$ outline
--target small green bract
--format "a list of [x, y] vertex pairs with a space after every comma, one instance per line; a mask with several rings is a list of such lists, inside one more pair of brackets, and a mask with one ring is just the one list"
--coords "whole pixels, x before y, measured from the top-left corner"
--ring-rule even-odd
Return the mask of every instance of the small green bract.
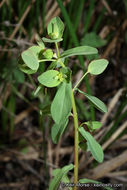
[[43, 56], [44, 54], [44, 58], [48, 59], [52, 59], [53, 55], [53, 51], [50, 49], [46, 49], [48, 50], [44, 51]]

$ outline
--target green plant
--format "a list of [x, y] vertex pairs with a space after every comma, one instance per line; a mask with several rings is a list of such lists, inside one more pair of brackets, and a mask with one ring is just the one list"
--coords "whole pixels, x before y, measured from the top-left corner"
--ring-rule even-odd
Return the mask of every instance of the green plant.
[[[73, 48], [65, 51], [60, 54], [58, 46], [58, 42], [62, 41], [62, 38], [64, 30], [64, 25], [59, 17], [55, 17], [49, 22], [47, 29], [49, 38], [43, 38], [37, 41], [38, 45], [33, 46], [22, 52], [21, 56], [19, 60], [19, 66], [22, 71], [28, 74], [33, 74], [40, 70], [41, 65], [45, 62], [49, 62], [49, 66], [48, 66], [46, 71], [42, 73], [38, 76], [39, 85], [35, 93], [36, 95], [43, 85], [50, 88], [57, 87], [57, 91], [55, 96], [51, 104], [51, 115], [54, 121], [54, 124], [51, 129], [51, 136], [54, 143], [58, 143], [61, 136], [65, 130], [67, 126], [68, 122], [70, 116], [73, 116], [74, 122], [74, 166], [71, 164], [62, 168], [63, 169], [57, 169], [52, 172], [54, 177], [49, 186], [49, 190], [57, 190], [61, 181], [65, 182], [69, 182], [68, 178], [67, 173], [74, 168], [74, 190], [78, 189], [76, 185], [79, 181], [78, 176], [78, 150], [80, 145], [86, 140], [86, 150], [91, 152], [96, 161], [101, 162], [103, 161], [104, 155], [101, 147], [98, 143], [90, 133], [101, 127], [101, 123], [97, 121], [88, 121], [84, 122], [79, 126], [77, 111], [74, 94], [76, 91], [83, 94], [94, 106], [94, 107], [103, 112], [107, 112], [107, 109], [105, 105], [101, 100], [78, 89], [79, 84], [81, 83], [85, 76], [89, 74], [94, 75], [98, 75], [102, 73], [106, 68], [108, 64], [108, 61], [104, 59], [100, 59], [91, 61], [85, 74], [81, 78], [76, 85], [72, 89], [72, 83], [71, 79], [72, 73], [71, 69], [67, 67], [64, 63], [66, 58], [77, 55], [92, 55], [98, 53], [97, 49], [89, 46], [82, 46]], [[57, 54], [52, 50], [45, 47], [44, 43], [55, 43]], [[88, 131], [84, 129], [83, 125], [87, 125]], [[89, 183], [90, 180], [84, 179], [84, 181]], [[70, 111], [73, 110], [73, 113]]]

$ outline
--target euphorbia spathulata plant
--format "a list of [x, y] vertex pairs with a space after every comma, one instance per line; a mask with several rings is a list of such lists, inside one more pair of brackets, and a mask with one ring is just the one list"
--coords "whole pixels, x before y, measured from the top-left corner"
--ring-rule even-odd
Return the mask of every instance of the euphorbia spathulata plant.
[[[72, 85], [72, 72], [70, 68], [65, 65], [65, 59], [72, 56], [83, 55], [87, 56], [88, 55], [99, 54], [96, 48], [88, 46], [81, 46], [66, 50], [60, 53], [58, 43], [62, 41], [62, 38], [64, 30], [64, 24], [59, 17], [54, 17], [49, 23], [47, 29], [48, 34], [49, 38], [44, 37], [38, 41], [37, 40], [38, 45], [35, 45], [22, 52], [19, 62], [19, 66], [22, 71], [28, 74], [33, 74], [37, 72], [41, 64], [47, 63], [48, 66], [45, 72], [41, 73], [38, 77], [38, 87], [36, 93], [41, 89], [42, 85], [49, 88], [57, 87], [55, 96], [51, 104], [50, 112], [54, 123], [51, 129], [51, 135], [53, 143], [57, 143], [68, 125], [69, 117], [73, 115], [74, 123], [74, 165], [70, 164], [60, 169], [53, 170], [53, 178], [49, 186], [49, 190], [57, 190], [61, 182], [65, 182], [65, 184], [70, 181], [67, 175], [70, 170], [74, 169], [73, 189], [76, 190], [78, 183], [91, 183], [94, 181], [87, 179], [78, 179], [78, 154], [79, 148], [83, 147], [79, 145], [85, 142], [88, 151], [90, 151], [95, 160], [101, 163], [104, 157], [103, 151], [101, 147], [91, 134], [90, 132], [94, 131], [101, 127], [101, 123], [97, 121], [86, 121], [79, 125], [77, 111], [75, 101], [74, 92], [82, 93], [96, 108], [102, 112], [107, 112], [107, 109], [104, 103], [96, 97], [88, 94], [80, 90], [78, 87], [86, 75], [90, 74], [93, 75], [98, 75], [102, 73], [106, 68], [109, 62], [105, 59], [99, 59], [91, 61], [88, 66], [87, 70], [81, 78], [73, 88]], [[54, 50], [46, 48], [44, 43], [54, 43], [56, 48], [56, 54]], [[84, 124], [90, 130], [85, 130], [83, 126]], [[69, 187], [70, 189], [73, 187]]]

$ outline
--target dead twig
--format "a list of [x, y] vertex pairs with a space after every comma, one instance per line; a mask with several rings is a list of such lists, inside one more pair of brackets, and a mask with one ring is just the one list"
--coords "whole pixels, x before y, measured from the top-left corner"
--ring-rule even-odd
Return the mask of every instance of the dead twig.
[[118, 137], [127, 126], [127, 121], [121, 125], [114, 133], [103, 145], [102, 147], [104, 151], [117, 137]]
[[127, 162], [127, 150], [125, 151], [121, 154], [110, 160], [105, 162], [102, 164], [98, 166], [93, 170], [89, 173], [87, 177], [89, 178], [90, 177], [92, 179], [96, 179], [96, 180], [102, 177], [103, 177], [110, 172], [114, 170], [120, 166]]
[[118, 90], [118, 91], [115, 95], [110, 102], [108, 106], [108, 112], [105, 114], [104, 115], [101, 120], [102, 125], [105, 125], [106, 122], [108, 117], [109, 117], [112, 111], [117, 103], [119, 99], [122, 94], [123, 90], [126, 90], [123, 88], [121, 89]]
[[[33, 4], [36, 0], [32, 0], [31, 2], [26, 9], [21, 18], [19, 22], [12, 33], [9, 37], [10, 40], [14, 38], [14, 37], [18, 31], [20, 27], [24, 21], [28, 14]], [[7, 44], [6, 44], [3, 49], [5, 49], [9, 46]], [[2, 55], [3, 57], [3, 54]]]
[[6, 1], [7, 0], [3, 0], [0, 4], [0, 9]]
[[102, 3], [110, 15], [114, 14], [113, 13], [107, 2], [104, 0], [102, 0]]
[[119, 171], [117, 172], [113, 172], [106, 174], [107, 177], [111, 177], [122, 176], [126, 175], [127, 177], [127, 171]]

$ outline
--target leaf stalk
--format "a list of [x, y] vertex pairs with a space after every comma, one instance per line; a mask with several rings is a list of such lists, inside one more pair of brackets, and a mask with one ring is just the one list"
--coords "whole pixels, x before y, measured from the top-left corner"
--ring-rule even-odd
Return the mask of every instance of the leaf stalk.
[[84, 78], [89, 72], [87, 71], [81, 78], [74, 87], [73, 90], [74, 91], [79, 85]]

